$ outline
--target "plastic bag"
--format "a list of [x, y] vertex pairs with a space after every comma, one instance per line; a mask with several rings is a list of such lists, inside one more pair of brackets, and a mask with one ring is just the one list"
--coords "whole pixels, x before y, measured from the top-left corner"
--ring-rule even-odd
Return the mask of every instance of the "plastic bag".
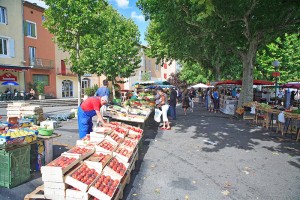
[[255, 112], [256, 106], [254, 105], [251, 106], [251, 111], [250, 112], [251, 114], [255, 114]]
[[282, 123], [285, 123], [284, 112], [281, 112], [278, 116], [278, 121]]
[[160, 110], [156, 108], [155, 111], [154, 120], [159, 123], [161, 120], [162, 111], [160, 111]]

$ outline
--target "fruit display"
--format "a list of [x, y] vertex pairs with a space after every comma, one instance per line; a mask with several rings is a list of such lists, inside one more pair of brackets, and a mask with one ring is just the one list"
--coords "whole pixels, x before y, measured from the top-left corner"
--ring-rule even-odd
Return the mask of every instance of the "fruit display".
[[89, 148], [81, 147], [77, 146], [68, 151], [68, 153], [78, 154], [82, 155], [86, 154], [92, 150]]
[[139, 134], [131, 133], [127, 135], [127, 137], [132, 139], [138, 141], [140, 140], [142, 136]]
[[96, 178], [99, 175], [97, 171], [94, 169], [89, 168], [86, 164], [83, 164], [80, 168], [73, 173], [72, 173], [71, 177], [87, 185], [90, 185]]
[[99, 146], [109, 151], [113, 151], [115, 149], [116, 145], [115, 145], [110, 142], [106, 140], [104, 140], [97, 146]]
[[132, 156], [133, 151], [123, 146], [119, 146], [116, 150], [115, 153], [119, 154], [128, 158], [130, 158], [131, 154]]
[[137, 142], [128, 138], [126, 138], [123, 143], [123, 145], [124, 145], [133, 149], [136, 147], [137, 143]]
[[111, 159], [111, 155], [110, 154], [100, 153], [94, 153], [88, 160], [96, 162], [100, 162], [104, 165]]
[[121, 137], [120, 136], [118, 133], [112, 133], [110, 136], [114, 141], [118, 143], [122, 143], [124, 139]]
[[72, 157], [68, 158], [70, 157], [61, 156], [59, 157], [53, 161], [48, 164], [47, 166], [52, 167], [61, 167], [63, 169], [65, 168], [75, 161], [76, 161], [76, 158]]
[[112, 176], [102, 174], [104, 175], [102, 175], [100, 176], [93, 186], [96, 189], [100, 191], [106, 195], [110, 196], [108, 197], [113, 197], [114, 194], [117, 188], [120, 183], [121, 182], [117, 179], [114, 179], [110, 177]]
[[126, 128], [137, 133], [142, 134], [143, 133], [143, 129], [137, 127], [131, 126], [126, 126]]
[[90, 141], [90, 135], [88, 134], [83, 138], [80, 140], [86, 141]]
[[128, 131], [129, 130], [119, 127], [118, 127], [113, 130], [116, 132], [122, 134], [125, 136], [127, 135]]
[[110, 122], [110, 124], [117, 126], [119, 126], [123, 124], [120, 122]]
[[30, 135], [34, 135], [35, 133], [35, 132], [27, 130], [21, 129], [12, 129], [14, 130], [9, 130], [5, 133], [2, 134], [2, 136], [9, 136], [10, 138], [14, 138]]
[[113, 158], [108, 165], [109, 167], [122, 176], [124, 176], [126, 172], [127, 168], [122, 162], [120, 162], [115, 158]]

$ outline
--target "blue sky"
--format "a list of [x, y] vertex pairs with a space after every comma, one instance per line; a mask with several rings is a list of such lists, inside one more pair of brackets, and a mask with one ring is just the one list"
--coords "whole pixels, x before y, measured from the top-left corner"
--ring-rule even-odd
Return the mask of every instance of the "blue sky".
[[[136, 4], [137, 0], [108, 0], [109, 3], [113, 5], [114, 8], [118, 10], [121, 14], [127, 18], [132, 18], [139, 28], [139, 29], [141, 36], [141, 44], [146, 45], [147, 45], [146, 41], [144, 39], [145, 36], [144, 35], [146, 31], [147, 26], [149, 22], [144, 20], [144, 16], [142, 15], [140, 11], [136, 6]], [[44, 2], [41, 0], [26, 0], [26, 1], [34, 3], [36, 3], [40, 6], [45, 8], [46, 7]]]

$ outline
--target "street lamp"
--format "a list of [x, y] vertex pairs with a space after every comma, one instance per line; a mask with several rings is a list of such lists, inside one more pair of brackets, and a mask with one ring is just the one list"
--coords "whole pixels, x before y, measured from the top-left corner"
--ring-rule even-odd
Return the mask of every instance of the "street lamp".
[[280, 72], [278, 72], [278, 69], [280, 64], [278, 60], [275, 60], [272, 65], [275, 67], [275, 72], [273, 72], [273, 77], [275, 77], [275, 104], [277, 104], [277, 85], [278, 77], [280, 76]]

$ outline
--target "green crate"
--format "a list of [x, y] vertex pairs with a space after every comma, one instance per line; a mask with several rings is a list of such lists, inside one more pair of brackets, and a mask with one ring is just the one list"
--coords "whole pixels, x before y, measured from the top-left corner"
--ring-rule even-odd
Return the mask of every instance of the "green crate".
[[5, 150], [0, 150], [0, 186], [2, 187], [11, 188], [16, 186], [26, 181], [30, 178], [30, 145], [25, 145], [27, 146], [22, 147], [12, 150], [7, 151]]

